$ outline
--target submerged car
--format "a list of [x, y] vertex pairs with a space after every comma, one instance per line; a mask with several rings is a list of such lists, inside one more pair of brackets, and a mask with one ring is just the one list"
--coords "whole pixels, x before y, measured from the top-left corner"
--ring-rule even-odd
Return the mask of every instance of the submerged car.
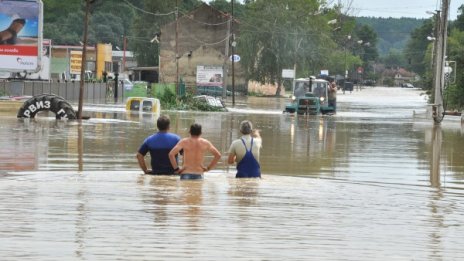
[[226, 108], [223, 102], [219, 99], [218, 98], [206, 95], [197, 95], [199, 96], [194, 96], [193, 98], [195, 101], [203, 103], [220, 110], [226, 110]]
[[[197, 86], [196, 93], [198, 95], [205, 95], [217, 97], [218, 96], [222, 96], [224, 91], [223, 87], [221, 86]], [[226, 90], [226, 94], [227, 96], [231, 96], [232, 93], [228, 90]]]
[[129, 97], [126, 102], [126, 110], [131, 112], [144, 113], [157, 113], [159, 114], [161, 112], [160, 103], [159, 99], [154, 98], [140, 97]]
[[335, 109], [333, 106], [329, 106], [328, 101], [328, 92], [329, 82], [323, 79], [307, 78], [301, 78], [295, 80], [295, 87], [293, 92], [292, 99], [291, 103], [286, 105], [284, 112], [288, 113], [307, 114], [312, 115], [334, 113]]

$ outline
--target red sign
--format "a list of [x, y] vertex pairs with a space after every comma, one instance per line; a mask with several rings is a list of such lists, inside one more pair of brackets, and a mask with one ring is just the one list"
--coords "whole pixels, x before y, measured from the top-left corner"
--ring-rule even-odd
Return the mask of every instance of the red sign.
[[358, 67], [357, 70], [358, 73], [361, 74], [363, 73], [363, 68], [362, 67]]

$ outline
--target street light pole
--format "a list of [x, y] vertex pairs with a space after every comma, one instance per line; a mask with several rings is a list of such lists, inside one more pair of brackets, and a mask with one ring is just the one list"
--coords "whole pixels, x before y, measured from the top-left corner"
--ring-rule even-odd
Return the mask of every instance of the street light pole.
[[348, 34], [347, 39], [345, 42], [345, 83], [346, 81], [346, 80], [348, 77], [347, 59], [347, 46], [349, 42], [350, 38], [351, 40], [351, 35], [349, 35]]

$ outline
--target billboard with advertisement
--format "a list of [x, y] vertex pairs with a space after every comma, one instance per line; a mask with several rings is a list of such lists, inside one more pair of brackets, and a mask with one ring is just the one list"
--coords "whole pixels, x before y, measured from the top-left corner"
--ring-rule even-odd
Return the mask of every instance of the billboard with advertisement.
[[196, 78], [196, 82], [197, 86], [222, 86], [223, 84], [223, 67], [221, 66], [210, 66], [198, 65], [197, 68]]
[[36, 72], [40, 69], [42, 54], [42, 37], [43, 5], [41, 0], [0, 0], [0, 71], [19, 72]]
[[50, 76], [51, 56], [51, 52], [52, 48], [50, 39], [43, 39], [42, 50], [42, 55], [40, 69], [37, 73], [33, 73], [26, 75], [25, 79], [44, 80], [50, 80]]
[[70, 74], [79, 74], [81, 73], [82, 61], [82, 51], [78, 50], [71, 50], [70, 53]]

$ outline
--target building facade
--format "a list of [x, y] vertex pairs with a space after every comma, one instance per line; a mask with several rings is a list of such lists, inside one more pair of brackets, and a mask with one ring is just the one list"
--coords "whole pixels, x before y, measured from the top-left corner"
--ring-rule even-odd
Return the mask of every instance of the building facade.
[[[217, 68], [222, 67], [223, 71], [223, 75], [230, 89], [232, 79], [230, 55], [231, 26], [237, 31], [238, 24], [235, 20], [232, 26], [230, 19], [230, 15], [222, 12], [206, 4], [203, 4], [184, 16], [179, 17], [178, 21], [171, 22], [161, 28], [160, 45], [159, 80], [163, 83], [176, 83], [176, 77], [185, 83], [188, 88], [194, 88], [197, 84], [197, 70], [198, 66], [204, 66]], [[234, 77], [236, 86], [245, 86], [245, 80], [239, 63], [235, 63], [235, 70]]]

